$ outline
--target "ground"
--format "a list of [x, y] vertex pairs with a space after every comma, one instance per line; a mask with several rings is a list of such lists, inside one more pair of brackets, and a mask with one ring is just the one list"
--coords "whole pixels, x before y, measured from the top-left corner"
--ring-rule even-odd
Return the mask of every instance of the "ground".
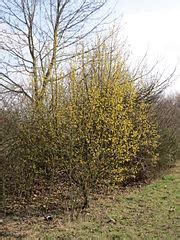
[[0, 235], [0, 239], [45, 239], [49, 240], [62, 239], [74, 239], [91, 240], [101, 239], [124, 240], [128, 239], [139, 240], [150, 240], [159, 239], [166, 240], [166, 239], [173, 240], [180, 239], [180, 231], [178, 231], [178, 223], [180, 219], [178, 216], [178, 211], [180, 214], [180, 205], [178, 205], [178, 197], [180, 186], [180, 163], [177, 163], [175, 167], [167, 174], [148, 185], [127, 190], [128, 191], [119, 192], [116, 190], [114, 194], [110, 194], [103, 197], [96, 196], [89, 202], [91, 203], [90, 208], [83, 212], [70, 212], [63, 215], [58, 215], [54, 216], [52, 221], [45, 221], [43, 216], [39, 217], [30, 217], [22, 218], [14, 216], [4, 218], [0, 225], [1, 230]]

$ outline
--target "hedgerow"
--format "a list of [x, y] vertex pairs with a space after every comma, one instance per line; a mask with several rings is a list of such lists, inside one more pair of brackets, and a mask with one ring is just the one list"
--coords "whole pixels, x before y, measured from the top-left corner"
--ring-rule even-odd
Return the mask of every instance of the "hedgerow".
[[[111, 48], [106, 41], [100, 44], [99, 39], [93, 51], [85, 51], [83, 45], [80, 46], [80, 54], [70, 61], [68, 67], [60, 73], [60, 82], [54, 76], [48, 90], [42, 98], [35, 102], [25, 105], [19, 112], [15, 112], [12, 118], [6, 120], [12, 130], [7, 132], [7, 128], [3, 129], [9, 142], [8, 148], [4, 151], [3, 176], [5, 195], [13, 195], [28, 198], [35, 192], [37, 187], [42, 189], [46, 186], [53, 192], [59, 182], [67, 189], [72, 189], [83, 197], [83, 207], [88, 206], [88, 193], [100, 186], [121, 185], [148, 178], [159, 163], [159, 142], [160, 138], [157, 121], [155, 121], [155, 113], [152, 109], [151, 103], [139, 98], [139, 91], [137, 85], [119, 51]], [[12, 122], [13, 117], [16, 121]]]

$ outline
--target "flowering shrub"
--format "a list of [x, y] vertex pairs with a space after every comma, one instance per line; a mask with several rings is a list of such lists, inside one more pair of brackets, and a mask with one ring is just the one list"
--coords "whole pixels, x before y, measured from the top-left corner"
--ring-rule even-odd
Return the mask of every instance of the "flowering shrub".
[[[35, 182], [44, 180], [49, 181], [51, 185], [63, 176], [66, 182], [76, 185], [82, 193], [85, 201], [83, 205], [87, 205], [87, 200], [88, 190], [97, 186], [97, 184], [107, 184], [105, 185], [127, 183], [142, 178], [146, 177], [157, 163], [158, 159], [157, 151], [159, 136], [157, 133], [156, 126], [152, 119], [151, 112], [148, 104], [142, 100], [140, 102], [138, 90], [119, 52], [111, 50], [106, 43], [96, 45], [96, 49], [87, 53], [82, 48], [81, 53], [75, 59], [70, 62], [68, 75], [62, 72], [62, 81], [52, 80], [51, 87], [42, 100], [34, 105], [27, 107], [21, 116], [15, 130], [17, 131], [13, 138], [13, 143], [6, 160], [7, 171], [6, 178], [18, 191], [25, 192], [33, 190]], [[13, 168], [14, 174], [10, 174]]]

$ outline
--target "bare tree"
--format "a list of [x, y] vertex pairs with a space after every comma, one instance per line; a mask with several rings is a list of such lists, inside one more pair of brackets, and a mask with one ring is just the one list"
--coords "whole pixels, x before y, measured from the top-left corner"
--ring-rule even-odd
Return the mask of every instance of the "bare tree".
[[58, 76], [60, 70], [65, 64], [66, 59], [73, 57], [74, 46], [81, 40], [89, 37], [91, 33], [100, 26], [100, 24], [108, 15], [99, 20], [93, 19], [94, 15], [106, 4], [107, 0], [34, 0], [2, 0], [0, 4], [0, 47], [1, 51], [0, 88], [0, 93], [9, 93], [22, 94], [32, 101], [37, 102], [43, 99], [47, 92], [51, 82], [54, 80], [54, 76]]
[[172, 83], [175, 79], [175, 75], [176, 69], [175, 67], [174, 70], [168, 74], [167, 74], [165, 70], [163, 71], [159, 71], [158, 67], [159, 61], [156, 61], [153, 65], [149, 67], [146, 62], [148, 56], [146, 52], [145, 54], [140, 60], [131, 73], [131, 77], [132, 79], [136, 84], [138, 90], [139, 96], [138, 100], [141, 101], [145, 101], [150, 103], [154, 103], [160, 100], [162, 96], [162, 95], [165, 91]]

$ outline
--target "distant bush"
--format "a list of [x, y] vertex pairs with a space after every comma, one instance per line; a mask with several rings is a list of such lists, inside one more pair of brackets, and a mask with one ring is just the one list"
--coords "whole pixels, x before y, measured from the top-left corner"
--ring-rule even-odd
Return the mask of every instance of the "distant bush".
[[160, 136], [158, 150], [160, 157], [158, 164], [159, 168], [166, 168], [171, 165], [174, 164], [177, 159], [178, 149], [178, 111], [176, 103], [174, 99], [172, 98], [163, 98], [158, 101], [158, 102], [155, 107], [154, 112], [156, 112], [156, 115], [157, 129]]

